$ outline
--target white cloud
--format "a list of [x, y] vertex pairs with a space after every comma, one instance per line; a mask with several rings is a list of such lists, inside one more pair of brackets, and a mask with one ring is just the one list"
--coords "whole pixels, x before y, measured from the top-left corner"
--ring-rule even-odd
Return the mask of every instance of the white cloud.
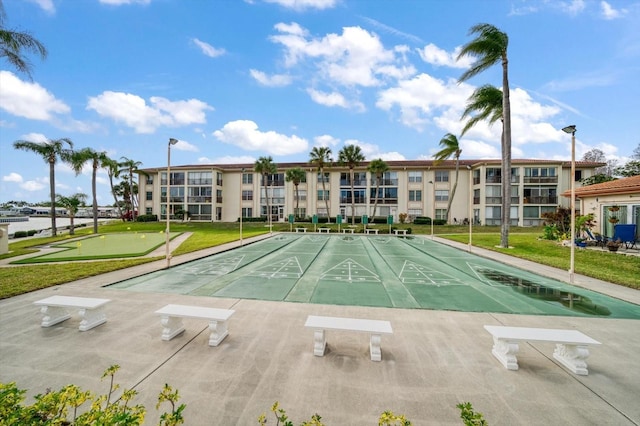
[[332, 8], [336, 6], [339, 0], [263, 0], [267, 3], [273, 3], [293, 10], [302, 11], [308, 9], [316, 9], [320, 10]]
[[182, 140], [178, 140], [178, 141], [174, 146], [173, 144], [171, 150], [176, 149], [174, 150], [193, 152], [198, 152], [199, 148], [196, 146], [187, 142]]
[[584, 10], [586, 6], [584, 0], [573, 0], [569, 1], [562, 1], [557, 3], [557, 6], [563, 11], [571, 15], [576, 15]]
[[[344, 141], [344, 146], [351, 145], [356, 145], [360, 147], [362, 152], [366, 159], [366, 161], [371, 161], [371, 160], [380, 158], [386, 161], [398, 161], [407, 159], [403, 155], [395, 151], [387, 152], [381, 152], [379, 146], [375, 144], [366, 143], [356, 139], [349, 139]], [[336, 154], [337, 157], [337, 151]]]
[[205, 111], [214, 109], [200, 100], [194, 99], [183, 101], [173, 101], [160, 97], [151, 97], [148, 105], [142, 97], [127, 93], [106, 91], [101, 94], [89, 99], [87, 109], [95, 110], [100, 115], [111, 119], [132, 128], [138, 133], [153, 133], [157, 128], [162, 126], [177, 127], [192, 124], [206, 123]]
[[45, 188], [49, 185], [49, 182], [47, 178], [41, 178], [39, 179], [26, 181], [20, 184], [19, 186], [23, 189], [30, 192], [39, 191]]
[[12, 172], [8, 174], [10, 175], [3, 176], [2, 180], [5, 182], [10, 182], [19, 183], [23, 181], [23, 179], [21, 175], [17, 173], [13, 172]]
[[217, 48], [207, 43], [196, 38], [192, 38], [192, 42], [198, 46], [204, 55], [214, 58], [223, 55], [227, 52], [222, 48]]
[[330, 135], [323, 135], [314, 137], [314, 146], [325, 147], [334, 147], [338, 145], [340, 141], [340, 139], [338, 139]]
[[363, 17], [364, 20], [376, 28], [390, 34], [407, 39], [415, 43], [422, 43], [422, 40], [418, 37], [412, 34], [406, 33], [395, 28], [391, 27], [371, 18], [367, 17]]
[[417, 49], [418, 52], [423, 61], [436, 66], [443, 66], [461, 69], [469, 68], [473, 62], [473, 59], [467, 55], [457, 60], [457, 58], [461, 51], [461, 47], [459, 46], [455, 48], [453, 52], [448, 52], [431, 43], [421, 49]]
[[263, 72], [254, 69], [250, 69], [250, 74], [258, 83], [264, 86], [273, 87], [281, 87], [289, 85], [292, 81], [292, 76], [285, 74], [274, 74], [269, 76]]
[[256, 158], [251, 156], [223, 156], [221, 157], [217, 157], [213, 159], [210, 159], [206, 157], [202, 157], [198, 159], [198, 162], [204, 164], [252, 164], [256, 162]]
[[612, 7], [609, 3], [605, 1], [600, 2], [601, 11], [602, 15], [605, 20], [611, 20], [615, 19], [620, 18], [627, 13], [627, 9], [621, 9], [617, 10]]
[[341, 107], [347, 109], [353, 109], [361, 112], [365, 110], [364, 104], [358, 101], [349, 101], [341, 94], [337, 92], [325, 93], [311, 88], [306, 91], [311, 97], [312, 100], [318, 104], [330, 107]]
[[21, 136], [22, 141], [23, 140], [40, 143], [48, 142], [48, 138], [43, 134], [39, 133], [28, 133]]
[[51, 14], [55, 13], [55, 5], [54, 5], [52, 0], [28, 0], [36, 4], [45, 11]]
[[20, 80], [12, 73], [8, 71], [0, 71], [0, 97], [2, 101], [0, 104], [0, 108], [13, 115], [30, 119], [47, 121], [53, 119], [55, 114], [65, 114], [70, 112], [70, 108], [63, 102], [57, 99], [44, 88], [37, 83], [32, 83]]
[[240, 147], [240, 148], [251, 151], [263, 151], [275, 155], [286, 155], [304, 152], [308, 151], [308, 144], [307, 140], [294, 135], [288, 136], [271, 131], [263, 132], [258, 129], [258, 125], [254, 122], [249, 120], [237, 120], [225, 124], [223, 128], [212, 133], [219, 141]]

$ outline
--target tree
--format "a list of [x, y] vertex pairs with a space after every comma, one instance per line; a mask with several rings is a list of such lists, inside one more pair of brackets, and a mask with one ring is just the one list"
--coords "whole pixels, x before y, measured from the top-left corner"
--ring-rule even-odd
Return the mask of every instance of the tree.
[[100, 166], [106, 169], [109, 179], [111, 192], [114, 198], [114, 205], [118, 210], [118, 216], [122, 218], [123, 216], [119, 201], [117, 195], [116, 187], [113, 180], [119, 177], [119, 163], [116, 161], [106, 156], [101, 160]]
[[27, 32], [21, 32], [10, 29], [5, 26], [6, 13], [2, 1], [0, 0], [0, 57], [3, 57], [20, 72], [25, 73], [31, 80], [31, 65], [28, 60], [24, 55], [24, 51], [37, 54], [44, 60], [47, 55], [47, 51], [44, 45]]
[[297, 168], [290, 169], [285, 172], [285, 180], [288, 182], [292, 182], [295, 187], [295, 197], [296, 199], [295, 216], [299, 218], [299, 192], [298, 188], [301, 181], [302, 181], [306, 178], [306, 174], [304, 170], [299, 167], [295, 167]]
[[107, 158], [106, 152], [97, 152], [90, 148], [85, 148], [74, 152], [72, 156], [71, 163], [72, 168], [77, 175], [81, 173], [83, 167], [86, 162], [90, 161], [92, 166], [92, 201], [93, 229], [94, 234], [98, 234], [98, 214], [97, 191], [96, 185], [97, 171], [104, 159]]
[[623, 166], [619, 167], [615, 169], [615, 175], [626, 177], [636, 176], [640, 175], [640, 160], [633, 160], [628, 162]]
[[613, 178], [608, 180], [613, 180], [614, 173], [617, 167], [617, 160], [613, 159], [608, 161], [605, 154], [601, 149], [593, 149], [588, 151], [583, 155], [582, 160], [583, 161], [600, 163], [604, 163], [607, 165], [594, 169], [594, 174], [599, 175], [601, 174]]
[[632, 159], [640, 160], [640, 142], [637, 147], [634, 150], [632, 155], [631, 156]]
[[87, 195], [83, 193], [78, 193], [68, 196], [56, 195], [56, 202], [61, 206], [66, 208], [68, 212], [70, 220], [70, 230], [69, 235], [75, 235], [74, 226], [74, 219], [80, 205], [83, 205], [86, 201]]
[[605, 174], [596, 174], [586, 178], [580, 180], [580, 181], [583, 186], [586, 186], [601, 183], [610, 181], [615, 180], [615, 178], [611, 176], [609, 176]]
[[[134, 173], [139, 172], [139, 167], [142, 163], [125, 157], [121, 157], [121, 161], [119, 164], [119, 174], [126, 173], [129, 177], [128, 181], [130, 187], [128, 192], [129, 198], [127, 201], [130, 202], [131, 220], [134, 221], [136, 220], [136, 211], [135, 194], [137, 194], [137, 187], [135, 184]], [[167, 194], [168, 200], [170, 195], [171, 194]], [[168, 210], [166, 214], [169, 214]]]
[[73, 143], [68, 137], [55, 140], [48, 140], [45, 142], [35, 142], [23, 140], [15, 141], [13, 145], [16, 149], [33, 152], [41, 156], [49, 165], [50, 198], [51, 202], [50, 211], [51, 219], [52, 237], [57, 235], [56, 223], [55, 200], [55, 166], [58, 161], [70, 162], [73, 151]]
[[321, 177], [322, 182], [323, 194], [328, 219], [328, 223], [330, 223], [330, 218], [331, 216], [329, 208], [329, 198], [326, 191], [325, 185], [325, 181], [324, 170], [328, 165], [332, 163], [331, 153], [333, 153], [329, 147], [313, 147], [310, 153], [310, 163], [316, 165], [318, 172]]
[[508, 76], [508, 58], [507, 54], [508, 42], [508, 35], [492, 25], [484, 23], [473, 26], [469, 31], [469, 35], [479, 35], [475, 39], [464, 45], [458, 55], [458, 59], [468, 55], [477, 58], [471, 66], [457, 81], [462, 82], [468, 80], [499, 62], [502, 64], [502, 99], [503, 131], [501, 140], [502, 150], [502, 194], [501, 229], [500, 247], [509, 247], [508, 241], [510, 224], [511, 190], [511, 129], [510, 94]]
[[434, 155], [434, 165], [437, 165], [443, 161], [453, 156], [455, 160], [455, 176], [454, 183], [451, 194], [449, 198], [445, 215], [445, 216], [450, 223], [450, 210], [452, 202], [456, 192], [459, 175], [459, 166], [460, 156], [462, 151], [459, 144], [458, 138], [455, 135], [448, 133], [440, 140], [439, 145], [443, 148]]
[[352, 218], [351, 223], [355, 225], [355, 203], [354, 180], [354, 170], [359, 164], [361, 162], [365, 160], [365, 156], [363, 155], [360, 147], [352, 144], [343, 147], [338, 154], [338, 163], [342, 166], [348, 166], [350, 173], [351, 201], [351, 214]]
[[503, 98], [501, 90], [494, 86], [487, 84], [477, 88], [469, 98], [466, 105], [465, 109], [462, 114], [461, 119], [469, 118], [462, 130], [461, 136], [463, 136], [473, 127], [481, 121], [487, 120], [490, 125], [494, 124], [498, 120], [502, 121], [503, 113], [502, 102], [503, 104]]
[[372, 175], [376, 177], [375, 201], [372, 214], [371, 215], [373, 219], [376, 213], [379, 196], [379, 189], [385, 173], [389, 170], [389, 166], [384, 160], [380, 159], [375, 159], [370, 162], [367, 169]]
[[271, 156], [266, 157], [262, 156], [254, 163], [254, 171], [258, 173], [262, 176], [262, 181], [264, 189], [264, 193], [266, 204], [267, 221], [271, 224], [271, 214], [268, 191], [269, 175], [276, 173], [277, 167], [273, 160]]

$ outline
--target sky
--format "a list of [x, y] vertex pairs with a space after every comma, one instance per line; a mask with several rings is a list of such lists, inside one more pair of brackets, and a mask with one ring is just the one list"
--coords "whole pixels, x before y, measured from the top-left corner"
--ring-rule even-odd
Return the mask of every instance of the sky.
[[[334, 159], [344, 145], [358, 144], [367, 159], [402, 160], [431, 159], [445, 133], [460, 136], [461, 159], [500, 158], [500, 124], [480, 123], [461, 137], [462, 113], [473, 90], [485, 84], [502, 87], [501, 63], [463, 83], [457, 81], [475, 58], [457, 56], [462, 46], [474, 38], [468, 30], [478, 23], [489, 23], [507, 34], [512, 125], [512, 158], [571, 160], [571, 136], [560, 130], [567, 125], [576, 125], [576, 160], [592, 149], [602, 150], [608, 158], [624, 165], [640, 142], [640, 0], [210, 0], [4, 0], [6, 28], [29, 32], [49, 49], [46, 60], [28, 55], [32, 66], [31, 80], [0, 57], [0, 203], [11, 200], [35, 203], [49, 200], [48, 166], [38, 154], [13, 149], [14, 140], [42, 141], [69, 137], [77, 150], [87, 147], [106, 152], [113, 160], [137, 160], [142, 168], [166, 167], [169, 138], [180, 140], [171, 149], [171, 165], [252, 163], [261, 156], [271, 156], [276, 163], [307, 161], [313, 146], [330, 146]], [[78, 177], [65, 163], [56, 165], [56, 193], [66, 196], [84, 192], [91, 201], [91, 172], [89, 164]], [[106, 172], [98, 172], [98, 204], [112, 204]]]

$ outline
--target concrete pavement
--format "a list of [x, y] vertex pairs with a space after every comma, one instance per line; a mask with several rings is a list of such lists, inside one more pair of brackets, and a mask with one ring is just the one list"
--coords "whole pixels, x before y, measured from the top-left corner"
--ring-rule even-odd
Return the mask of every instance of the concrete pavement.
[[[114, 363], [122, 366], [115, 379], [124, 389], [133, 387], [140, 392], [135, 401], [148, 407], [147, 424], [157, 424], [159, 413], [155, 409], [157, 395], [166, 382], [180, 391], [187, 425], [251, 425], [278, 400], [296, 425], [318, 412], [326, 425], [374, 425], [383, 410], [405, 415], [416, 425], [460, 425], [458, 403], [468, 401], [493, 425], [604, 425], [640, 425], [640, 367], [640, 322], [632, 320], [518, 315], [320, 305], [131, 292], [112, 289], [103, 286], [165, 267], [164, 260], [30, 293], [0, 301], [0, 381], [16, 381], [19, 387], [27, 389], [29, 399], [48, 388], [57, 389], [71, 382], [99, 394], [107, 391], [108, 382], [99, 380], [104, 370]], [[491, 354], [492, 338], [483, 328], [484, 324], [576, 329], [603, 343], [590, 349], [589, 376], [575, 376], [552, 358], [554, 344], [522, 343], [518, 356], [520, 371], [507, 371]], [[395, 334], [382, 337], [382, 362], [371, 362], [368, 353], [368, 335], [362, 334], [328, 332], [328, 353], [323, 357], [313, 357], [312, 331], [302, 327], [308, 314], [391, 320]], [[55, 294], [108, 298], [113, 301], [107, 305], [108, 323], [86, 332], [78, 332], [78, 316], [50, 328], [40, 328], [40, 313], [32, 302]], [[217, 347], [209, 347], [207, 325], [203, 321], [185, 320], [186, 333], [168, 342], [160, 340], [161, 324], [154, 311], [169, 303], [236, 309], [229, 323], [229, 336]], [[640, 292], [576, 275], [576, 284], [640, 305]], [[473, 247], [473, 252], [565, 281], [568, 273]], [[235, 247], [237, 242], [212, 249], [174, 258], [173, 265]]]

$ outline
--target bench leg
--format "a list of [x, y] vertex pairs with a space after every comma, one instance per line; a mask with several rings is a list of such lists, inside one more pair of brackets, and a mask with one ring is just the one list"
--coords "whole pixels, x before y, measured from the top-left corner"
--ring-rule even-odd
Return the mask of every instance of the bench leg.
[[492, 354], [500, 361], [503, 366], [509, 370], [518, 370], [518, 365], [516, 355], [519, 349], [518, 342], [516, 341], [509, 341], [498, 339], [494, 337], [494, 344], [492, 350]]
[[209, 324], [209, 328], [211, 332], [209, 342], [209, 346], [218, 346], [219, 344], [228, 334], [227, 321], [211, 321]]
[[374, 361], [381, 361], [381, 335], [377, 334], [372, 334], [370, 338], [370, 352], [371, 360]]
[[587, 346], [581, 345], [557, 344], [553, 356], [557, 360], [574, 373], [578, 375], [588, 375], [587, 363], [585, 361], [589, 354]]
[[42, 306], [41, 309], [42, 318], [41, 327], [49, 327], [66, 320], [70, 318], [71, 316], [67, 310], [62, 307], [46, 306]]
[[324, 356], [326, 345], [325, 330], [322, 329], [314, 331], [314, 356]]
[[105, 313], [102, 307], [94, 309], [88, 309], [84, 308], [79, 311], [80, 316], [81, 320], [79, 328], [80, 331], [86, 331], [93, 328], [106, 322], [107, 318]]
[[184, 332], [184, 328], [181, 317], [174, 317], [166, 315], [161, 316], [161, 323], [163, 327], [161, 339], [167, 341], [172, 339], [178, 335]]

